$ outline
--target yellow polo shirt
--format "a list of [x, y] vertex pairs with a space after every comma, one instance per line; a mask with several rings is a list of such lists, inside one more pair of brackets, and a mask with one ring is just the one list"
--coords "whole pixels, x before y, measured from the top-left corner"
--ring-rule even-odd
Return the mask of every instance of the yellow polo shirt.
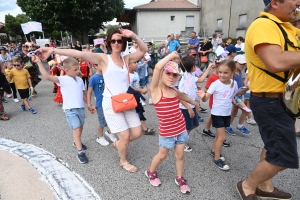
[[[277, 17], [269, 13], [265, 12], [261, 12], [259, 16], [266, 16], [270, 19], [262, 18], [256, 19], [250, 26], [247, 31], [245, 42], [245, 52], [247, 63], [248, 70], [248, 74], [250, 79], [250, 85], [249, 87], [252, 92], [270, 92], [274, 93], [279, 92], [283, 92], [285, 88], [285, 84], [267, 74], [263, 71], [254, 66], [255, 65], [263, 69], [267, 69], [263, 62], [257, 55], [254, 50], [254, 46], [264, 43], [273, 44], [281, 46], [282, 50], [284, 51], [285, 40], [281, 31], [275, 22], [271, 21], [271, 19], [279, 23], [283, 27], [287, 34], [289, 39], [293, 42], [295, 46], [300, 46], [300, 43], [298, 37], [300, 38], [299, 31], [289, 23], [280, 21]], [[288, 51], [299, 51], [289, 45], [288, 46]], [[284, 72], [276, 73], [276, 74], [284, 78]]]
[[12, 69], [9, 75], [10, 78], [14, 80], [16, 88], [17, 89], [25, 89], [29, 88], [28, 79], [29, 77], [30, 79], [30, 75], [29, 72], [25, 69], [21, 69], [19, 70], [15, 68], [13, 69]]

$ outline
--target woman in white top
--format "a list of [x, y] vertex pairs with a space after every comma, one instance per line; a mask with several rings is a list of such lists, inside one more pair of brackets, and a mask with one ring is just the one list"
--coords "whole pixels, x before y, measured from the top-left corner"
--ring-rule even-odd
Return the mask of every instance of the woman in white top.
[[9, 53], [7, 53], [7, 49], [3, 46], [0, 46], [0, 64], [1, 62], [0, 67], [2, 63], [2, 66], [5, 66], [5, 62], [9, 61], [13, 60], [12, 59]]
[[241, 49], [240, 52], [244, 52], [244, 41], [243, 36], [242, 38], [241, 36], [237, 38], [237, 44], [235, 46], [236, 48], [240, 48]]
[[[127, 160], [126, 154], [129, 143], [141, 137], [142, 131], [139, 117], [134, 109], [127, 111], [116, 113], [112, 110], [111, 96], [112, 96], [127, 92], [129, 84], [128, 79], [128, 71], [126, 65], [127, 64], [139, 61], [143, 57], [147, 50], [147, 48], [143, 41], [134, 33], [129, 30], [121, 29], [113, 32], [107, 37], [108, 47], [112, 55], [107, 55], [102, 53], [96, 54], [67, 49], [63, 49], [41, 48], [40, 58], [44, 60], [53, 53], [67, 56], [80, 57], [92, 63], [98, 64], [98, 67], [102, 70], [106, 86], [103, 95], [103, 100], [102, 104], [105, 118], [112, 133], [118, 133], [119, 140], [113, 143], [113, 145], [118, 151], [120, 158], [120, 166], [130, 172], [136, 172], [138, 168], [130, 164]], [[127, 42], [126, 38], [131, 38], [136, 41], [140, 50], [122, 57], [121, 52], [125, 51]]]

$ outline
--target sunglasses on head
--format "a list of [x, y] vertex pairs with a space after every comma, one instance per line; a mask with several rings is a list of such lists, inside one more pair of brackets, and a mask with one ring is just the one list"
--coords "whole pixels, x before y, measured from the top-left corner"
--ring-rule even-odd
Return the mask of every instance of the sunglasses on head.
[[118, 40], [113, 39], [111, 40], [110, 41], [111, 44], [115, 44], [117, 41], [118, 44], [122, 44], [123, 40], [120, 39]]

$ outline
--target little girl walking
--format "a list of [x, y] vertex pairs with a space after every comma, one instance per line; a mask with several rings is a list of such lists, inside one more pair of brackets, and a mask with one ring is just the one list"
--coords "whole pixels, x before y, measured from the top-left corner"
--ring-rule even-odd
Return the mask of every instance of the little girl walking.
[[245, 89], [238, 91], [238, 87], [236, 81], [232, 80], [236, 69], [235, 64], [233, 60], [225, 60], [220, 63], [219, 68], [219, 79], [212, 83], [206, 93], [200, 89], [197, 93], [198, 97], [202, 99], [204, 102], [208, 100], [212, 94], [213, 96], [213, 103], [211, 111], [212, 124], [216, 129], [217, 133], [210, 153], [214, 158], [214, 163], [219, 169], [227, 171], [231, 168], [225, 164], [225, 158], [221, 154], [221, 150], [223, 143], [226, 139], [225, 128], [230, 126], [231, 113], [232, 105], [232, 99], [235, 95], [239, 95], [245, 93]]
[[179, 107], [179, 100], [182, 100], [194, 105], [199, 104], [171, 86], [176, 82], [179, 72], [177, 63], [169, 61], [180, 56], [176, 51], [167, 56], [157, 63], [154, 71], [151, 85], [152, 99], [159, 121], [159, 153], [153, 157], [151, 164], [145, 172], [146, 175], [153, 186], [159, 186], [161, 183], [157, 175], [156, 169], [161, 162], [166, 158], [170, 149], [175, 148], [174, 152], [176, 160], [176, 167], [177, 175], [174, 182], [179, 186], [182, 193], [190, 192], [190, 189], [183, 176], [184, 158], [184, 149], [189, 137], [187, 132], [183, 115]]

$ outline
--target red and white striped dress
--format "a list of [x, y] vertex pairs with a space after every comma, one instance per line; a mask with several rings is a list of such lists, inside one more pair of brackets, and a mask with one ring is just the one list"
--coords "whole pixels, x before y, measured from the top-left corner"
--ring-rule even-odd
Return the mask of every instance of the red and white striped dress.
[[[179, 107], [179, 102], [178, 95], [172, 98], [168, 98], [163, 96], [163, 92], [161, 91], [162, 92], [162, 96], [158, 103], [154, 104], [155, 109], [157, 113], [157, 116], [159, 120], [159, 132], [160, 136], [165, 137], [172, 137], [176, 136], [180, 134], [186, 130], [186, 126], [184, 117]], [[177, 94], [177, 92], [175, 89], [174, 92], [175, 90]]]

